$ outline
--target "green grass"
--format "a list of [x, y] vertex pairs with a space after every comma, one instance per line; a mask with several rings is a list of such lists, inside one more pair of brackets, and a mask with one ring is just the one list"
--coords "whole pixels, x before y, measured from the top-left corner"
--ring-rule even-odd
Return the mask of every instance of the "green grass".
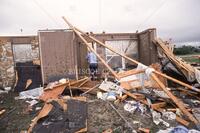
[[200, 63], [200, 59], [196, 57], [183, 57], [181, 58], [187, 62], [192, 63]]

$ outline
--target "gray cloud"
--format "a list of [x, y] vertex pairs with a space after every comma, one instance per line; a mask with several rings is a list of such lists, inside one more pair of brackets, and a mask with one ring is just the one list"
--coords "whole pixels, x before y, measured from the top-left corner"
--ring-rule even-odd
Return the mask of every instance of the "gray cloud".
[[167, 39], [172, 38], [174, 42], [195, 41], [200, 41], [200, 27], [199, 29], [200, 19], [199, 13], [200, 11], [200, 0], [129, 0], [63, 0], [0, 0], [0, 7], [1, 10], [0, 15], [0, 35], [14, 35], [21, 34], [20, 31], [21, 27], [23, 30], [23, 34], [37, 34], [37, 30], [41, 29], [62, 28], [67, 28], [66, 25], [61, 18], [62, 15], [66, 16], [74, 24], [84, 30], [97, 32], [101, 32], [104, 30], [107, 32], [134, 32], [137, 30], [141, 31], [145, 29], [154, 27], [157, 28], [158, 36]]

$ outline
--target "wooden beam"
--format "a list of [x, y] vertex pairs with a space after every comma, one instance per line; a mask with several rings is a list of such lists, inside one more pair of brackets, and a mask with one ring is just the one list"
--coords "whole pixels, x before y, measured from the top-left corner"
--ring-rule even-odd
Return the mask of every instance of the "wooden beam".
[[154, 79], [156, 82], [162, 89], [173, 101], [179, 108], [190, 120], [196, 124], [200, 123], [198, 121], [197, 119], [196, 121], [196, 119], [185, 107], [183, 102], [177, 98], [175, 97], [177, 96], [175, 96], [166, 88], [162, 82], [160, 82], [160, 81], [156, 76], [156, 75], [152, 73], [151, 75], [152, 79]]
[[166, 102], [158, 102], [160, 103], [151, 104], [151, 107], [154, 108], [161, 108], [166, 106]]
[[[157, 77], [153, 72], [151, 75], [151, 77], [161, 88], [173, 101], [180, 109], [190, 120], [196, 124], [199, 124], [198, 120], [196, 120], [196, 118], [185, 108], [184, 103], [174, 96], [165, 86]], [[111, 72], [117, 79], [120, 79], [116, 73], [114, 72], [113, 71], [107, 64], [103, 59], [101, 59], [94, 49], [90, 46], [89, 45], [87, 42], [73, 26], [63, 17], [63, 18], [65, 21], [82, 40], [91, 50], [92, 51], [96, 54], [99, 59], [103, 61], [101, 62], [104, 63], [104, 64]], [[121, 54], [117, 52], [111, 48], [107, 46], [93, 37], [90, 39], [96, 40], [97, 44], [99, 41], [99, 43], [113, 52], [115, 52], [115, 53], [120, 55], [125, 58], [130, 60], [131, 61], [136, 64], [139, 64], [139, 62], [132, 59], [131, 58]], [[135, 95], [127, 91], [124, 91], [125, 94], [135, 99], [139, 98]]]
[[130, 70], [118, 73], [117, 75], [121, 78], [133, 75], [141, 73], [144, 73], [145, 71], [146, 70], [141, 70], [133, 69], [131, 70]]
[[64, 16], [63, 19], [69, 26], [77, 35], [78, 37], [79, 35], [79, 37], [84, 43], [97, 57], [105, 66], [112, 74], [114, 77], [117, 77], [115, 78], [119, 80], [120, 78], [118, 76], [113, 70], [100, 56], [90, 45], [84, 38], [85, 37], [81, 36], [81, 34], [76, 30], [75, 29], [66, 19]]
[[[139, 62], [123, 54], [119, 53], [116, 51], [111, 47], [107, 45], [95, 38], [89, 34], [87, 34], [76, 27], [74, 27], [75, 29], [81, 33], [94, 41], [98, 44], [105, 47], [106, 48], [115, 53], [126, 59], [135, 64], [139, 64]], [[172, 81], [188, 88], [198, 92], [200, 93], [200, 90], [187, 84], [176, 79], [169, 76], [167, 76], [167, 75], [157, 71], [155, 71], [153, 72], [168, 79]]]

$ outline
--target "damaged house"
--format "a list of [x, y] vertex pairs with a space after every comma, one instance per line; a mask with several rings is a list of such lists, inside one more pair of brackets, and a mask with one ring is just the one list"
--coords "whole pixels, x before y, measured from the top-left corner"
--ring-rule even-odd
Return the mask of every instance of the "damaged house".
[[[58, 80], [64, 77], [67, 78], [77, 79], [79, 75], [87, 74], [86, 72], [88, 65], [86, 58], [87, 52], [87, 48], [74, 32], [70, 30], [38, 30], [38, 36], [16, 36], [0, 37], [1, 43], [1, 67], [0, 71], [1, 71], [0, 87], [4, 88], [9, 87], [14, 85], [16, 76], [17, 64], [28, 62], [32, 62], [40, 66], [42, 79], [41, 82], [37, 81], [37, 85], [41, 83], [46, 84], [52, 81]], [[90, 33], [99, 40], [111, 46], [117, 51], [126, 55], [147, 65], [149, 65], [158, 61], [156, 46], [152, 44], [152, 40], [156, 38], [156, 29], [149, 29], [139, 33], [106, 33], [96, 34]], [[98, 54], [114, 69], [119, 68], [126, 69], [132, 65], [120, 56], [108, 50], [104, 47], [98, 45], [94, 42], [89, 39], [88, 40], [95, 48]], [[102, 63], [98, 62], [100, 73], [104, 67]], [[25, 75], [28, 71], [23, 70]]]
[[[16, 116], [21, 116], [22, 120], [17, 120], [17, 123], [24, 122], [20, 126], [15, 123], [16, 127], [10, 127], [5, 124], [13, 121], [9, 119], [16, 107], [12, 109], [6, 107], [6, 101], [1, 108], [0, 116], [0, 125], [4, 125], [1, 129], [12, 131], [41, 133], [45, 132], [54, 133], [64, 132], [65, 133], [97, 132], [104, 133], [124, 132], [133, 133], [138, 132], [142, 133], [157, 132], [173, 132], [178, 133], [177, 130], [181, 132], [193, 132], [198, 133], [200, 122], [200, 113], [199, 109], [200, 101], [199, 95], [200, 91], [199, 86], [200, 72], [189, 64], [173, 54], [173, 49], [170, 44], [158, 38], [156, 34], [156, 29], [148, 29], [142, 32], [130, 33], [86, 33], [71, 24], [63, 17], [64, 21], [68, 24], [69, 29], [61, 29], [39, 30], [37, 36], [0, 36], [0, 86], [3, 92], [8, 93], [4, 98], [10, 94], [8, 92], [11, 88], [15, 93], [14, 103], [24, 109], [17, 112]], [[98, 69], [97, 78], [93, 80], [86, 57], [90, 50], [98, 60]], [[23, 106], [17, 103], [22, 101]], [[24, 103], [28, 104], [26, 107]]]

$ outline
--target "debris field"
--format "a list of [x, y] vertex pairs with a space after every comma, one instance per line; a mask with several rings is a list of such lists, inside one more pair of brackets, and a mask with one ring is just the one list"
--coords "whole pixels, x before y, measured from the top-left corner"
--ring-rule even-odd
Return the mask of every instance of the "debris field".
[[[12, 87], [8, 87], [0, 91], [0, 132], [41, 133], [47, 132], [50, 133], [80, 133], [84, 132], [93, 133], [148, 133], [152, 132], [165, 133], [200, 133], [200, 71], [173, 54], [173, 46], [159, 38], [155, 38], [152, 43], [157, 49], [159, 61], [146, 65], [126, 55], [121, 53], [114, 48], [102, 41], [98, 39], [91, 33], [87, 33], [74, 26], [63, 16], [63, 19], [76, 36], [83, 42], [79, 45], [84, 45], [89, 51], [93, 52], [104, 69], [104, 73], [98, 73], [96, 79], [90, 74], [72, 77], [68, 74], [68, 78], [59, 76], [44, 84], [47, 78], [44, 75], [46, 66], [32, 62], [17, 64], [16, 69], [15, 85]], [[123, 69], [114, 69], [110, 65], [97, 51], [88, 40], [92, 41], [101, 47], [107, 49], [134, 66]], [[23, 68], [19, 66], [27, 66]]]

